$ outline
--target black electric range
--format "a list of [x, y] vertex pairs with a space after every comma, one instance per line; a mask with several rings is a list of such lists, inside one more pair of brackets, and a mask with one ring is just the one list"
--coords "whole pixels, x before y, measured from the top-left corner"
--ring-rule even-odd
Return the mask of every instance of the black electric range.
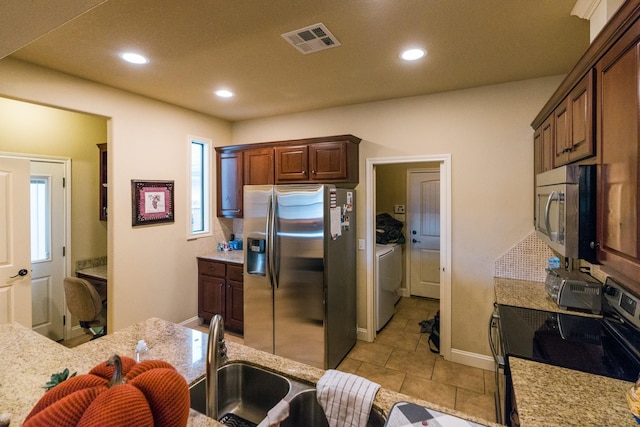
[[511, 306], [497, 305], [503, 353], [507, 360], [511, 356], [632, 382], [637, 381], [640, 371], [640, 299], [616, 282], [609, 278], [603, 288], [603, 318], [596, 318], [570, 314], [543, 311]]

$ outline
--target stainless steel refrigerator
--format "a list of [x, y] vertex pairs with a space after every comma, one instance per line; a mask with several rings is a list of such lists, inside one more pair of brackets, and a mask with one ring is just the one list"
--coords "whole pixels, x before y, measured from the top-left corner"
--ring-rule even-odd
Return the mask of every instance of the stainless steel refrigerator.
[[244, 187], [244, 217], [243, 232], [245, 241], [244, 302], [244, 341], [245, 345], [324, 369], [335, 368], [356, 343], [356, 256], [355, 191], [351, 189], [338, 189], [331, 185], [300, 184], [296, 185], [257, 185]]

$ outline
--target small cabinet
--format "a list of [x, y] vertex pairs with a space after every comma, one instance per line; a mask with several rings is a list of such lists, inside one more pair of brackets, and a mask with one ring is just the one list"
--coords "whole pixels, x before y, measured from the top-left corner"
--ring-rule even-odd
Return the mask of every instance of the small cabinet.
[[336, 181], [348, 179], [349, 162], [352, 156], [348, 150], [348, 142], [330, 142], [313, 144], [309, 148], [309, 161], [311, 172], [310, 176], [313, 181]]
[[224, 318], [225, 324], [225, 328], [231, 331], [241, 334], [243, 333], [243, 319], [244, 307], [243, 284], [243, 266], [238, 264], [228, 264], [227, 269], [225, 299], [225, 313]]
[[593, 132], [594, 128], [594, 107], [592, 102], [593, 98], [594, 73], [592, 69], [572, 90], [563, 102], [558, 106], [554, 112], [555, 121], [553, 166], [557, 167], [595, 155]]
[[553, 168], [552, 161], [552, 152], [553, 148], [552, 139], [554, 129], [553, 124], [554, 126], [553, 116], [549, 116], [534, 133], [534, 172], [536, 175], [549, 170]]
[[279, 146], [275, 147], [276, 160], [275, 169], [275, 179], [276, 183], [287, 183], [299, 181], [305, 181], [309, 180], [309, 145], [298, 145], [296, 146]]
[[216, 158], [217, 170], [217, 217], [242, 217], [243, 189], [243, 152], [238, 150], [227, 150], [220, 148], [216, 148], [217, 154]]
[[225, 329], [238, 334], [243, 335], [243, 311], [244, 307], [243, 290], [243, 268], [242, 264], [229, 263], [208, 259], [198, 258], [198, 316], [207, 322], [216, 314], [220, 314], [224, 318]]
[[267, 185], [274, 184], [274, 148], [270, 147], [265, 148], [256, 148], [247, 150], [243, 152], [244, 158], [244, 185]]
[[107, 221], [107, 188], [108, 184], [107, 175], [107, 143], [97, 144], [99, 151], [99, 217], [100, 221]]

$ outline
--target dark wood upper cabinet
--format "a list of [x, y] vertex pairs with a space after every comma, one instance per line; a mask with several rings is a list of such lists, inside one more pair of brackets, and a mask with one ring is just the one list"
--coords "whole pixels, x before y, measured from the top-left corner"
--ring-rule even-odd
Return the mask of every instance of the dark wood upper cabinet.
[[636, 291], [640, 291], [640, 221], [638, 215], [640, 199], [639, 175], [640, 145], [639, 120], [640, 114], [639, 77], [640, 63], [640, 21], [636, 21], [629, 31], [619, 40], [597, 64], [598, 90], [599, 99], [597, 111], [597, 122], [599, 126], [599, 140], [598, 149], [600, 160], [598, 191], [598, 224], [597, 228], [598, 258], [606, 272], [627, 277], [635, 286]]
[[593, 102], [594, 70], [590, 70], [587, 74], [573, 89], [562, 103], [556, 109], [553, 114], [555, 125], [553, 144], [554, 148], [553, 166], [556, 167], [575, 162], [594, 155], [595, 153], [593, 133], [593, 126], [595, 114]]
[[243, 151], [244, 159], [244, 185], [263, 185], [274, 184], [274, 148], [271, 147], [267, 148], [256, 148]]
[[275, 166], [275, 179], [276, 183], [287, 183], [305, 181], [309, 180], [309, 145], [292, 146], [275, 146], [276, 159]]
[[217, 217], [239, 218], [243, 216], [242, 198], [244, 185], [294, 184], [301, 183], [328, 183], [341, 187], [354, 188], [359, 182], [359, 160], [358, 156], [360, 139], [352, 135], [334, 136], [221, 147], [216, 147], [217, 181]]
[[567, 100], [571, 123], [569, 138], [569, 162], [573, 162], [593, 156], [595, 153], [594, 122], [595, 118], [594, 95], [595, 72], [592, 68], [588, 73], [571, 92]]
[[243, 213], [243, 151], [226, 151], [216, 147], [216, 159], [217, 169], [216, 173], [217, 181], [217, 217], [242, 217]]
[[348, 174], [349, 166], [348, 162], [351, 156], [348, 152], [349, 142], [340, 141], [338, 142], [330, 142], [314, 144], [309, 147], [309, 160], [311, 171], [311, 179], [321, 181], [343, 180], [347, 178]]

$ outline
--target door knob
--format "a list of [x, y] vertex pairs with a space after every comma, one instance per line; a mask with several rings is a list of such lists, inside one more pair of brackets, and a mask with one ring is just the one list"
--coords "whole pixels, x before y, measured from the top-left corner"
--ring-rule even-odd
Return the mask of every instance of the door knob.
[[20, 269], [17, 275], [11, 276], [8, 278], [15, 278], [21, 276], [26, 276], [28, 274], [28, 270], [26, 269]]
[[417, 233], [414, 229], [412, 232], [413, 235], [417, 234]]
[[412, 242], [415, 243], [421, 243], [421, 241], [414, 239], [412, 239]]

